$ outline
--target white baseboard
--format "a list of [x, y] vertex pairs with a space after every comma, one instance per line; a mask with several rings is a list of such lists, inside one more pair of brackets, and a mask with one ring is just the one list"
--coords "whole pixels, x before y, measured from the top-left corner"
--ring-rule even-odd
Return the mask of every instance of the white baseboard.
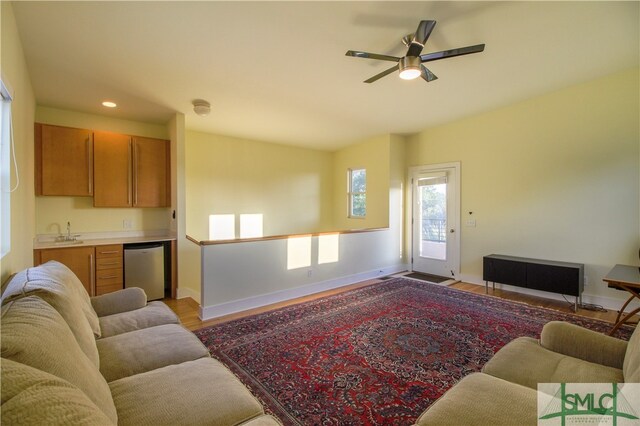
[[[630, 294], [626, 292], [622, 293], [620, 294], [624, 294], [624, 299], [621, 299], [604, 296], [585, 294], [583, 293], [582, 300], [583, 298], [583, 303], [587, 303], [600, 305], [608, 309], [616, 311], [620, 309]], [[640, 307], [640, 303], [636, 298], [625, 308], [625, 312], [628, 312]]]
[[[622, 296], [620, 299], [606, 296], [589, 294], [583, 292], [582, 297], [582, 303], [599, 305], [607, 309], [617, 311], [628, 297], [630, 293], [620, 292]], [[503, 284], [496, 283], [495, 286], [498, 289], [546, 298], [555, 300], [564, 301], [562, 295], [554, 293], [536, 290]], [[460, 281], [484, 286], [485, 282], [480, 277], [468, 275], [460, 275]], [[626, 311], [630, 311], [636, 308], [640, 307], [640, 302], [634, 300], [627, 306]], [[573, 295], [566, 298], [572, 303], [575, 301]], [[493, 283], [489, 283], [490, 288]]]
[[200, 320], [206, 320], [265, 306], [333, 289], [352, 284], [370, 279], [388, 275], [407, 270], [408, 265], [404, 264], [399, 264], [393, 266], [324, 281], [314, 283], [294, 288], [243, 299], [233, 301], [211, 306], [201, 307], [199, 314]]
[[177, 289], [177, 298], [180, 299], [189, 297], [193, 299], [198, 303], [200, 304], [201, 302], [201, 297], [200, 292], [187, 288], [183, 288], [179, 287]]

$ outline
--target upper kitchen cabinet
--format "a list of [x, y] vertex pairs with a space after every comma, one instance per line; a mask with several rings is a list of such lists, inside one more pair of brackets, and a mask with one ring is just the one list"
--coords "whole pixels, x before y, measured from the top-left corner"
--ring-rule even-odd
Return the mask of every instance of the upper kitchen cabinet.
[[133, 205], [136, 207], [165, 207], [170, 206], [170, 144], [168, 140], [163, 140], [139, 137], [133, 137]]
[[91, 130], [64, 127], [35, 123], [35, 189], [36, 195], [66, 196], [93, 196], [93, 147], [92, 134]]
[[95, 187], [94, 206], [99, 207], [166, 207], [170, 205], [170, 148], [169, 141], [149, 138], [135, 137], [109, 132], [96, 132], [94, 134], [94, 183]]
[[116, 133], [96, 131], [94, 135], [94, 181], [95, 185], [94, 206], [99, 207], [132, 207], [132, 141], [130, 136]]

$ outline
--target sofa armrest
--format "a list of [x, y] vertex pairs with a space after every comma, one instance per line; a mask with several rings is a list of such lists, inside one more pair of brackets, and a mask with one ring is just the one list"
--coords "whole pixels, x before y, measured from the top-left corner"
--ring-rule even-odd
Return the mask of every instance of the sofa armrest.
[[540, 342], [541, 346], [552, 351], [590, 362], [615, 368], [622, 369], [624, 359], [628, 342], [612, 337], [569, 323], [557, 321], [552, 321], [544, 325], [541, 333]]
[[96, 314], [100, 317], [126, 312], [145, 307], [147, 304], [147, 296], [142, 288], [133, 287], [94, 297], [91, 298], [91, 302]]

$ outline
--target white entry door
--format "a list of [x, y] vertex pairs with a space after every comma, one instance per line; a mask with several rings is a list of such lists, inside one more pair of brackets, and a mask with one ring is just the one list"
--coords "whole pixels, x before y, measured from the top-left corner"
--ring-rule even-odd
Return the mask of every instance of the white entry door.
[[460, 163], [445, 164], [411, 168], [412, 186], [412, 267], [413, 271], [451, 278], [457, 278], [459, 273], [460, 253], [459, 222], [459, 189]]

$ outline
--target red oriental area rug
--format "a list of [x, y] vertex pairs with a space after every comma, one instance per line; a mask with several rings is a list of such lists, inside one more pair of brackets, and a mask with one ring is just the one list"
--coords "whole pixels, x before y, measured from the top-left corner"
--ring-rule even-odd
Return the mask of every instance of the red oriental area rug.
[[[268, 409], [286, 425], [410, 425], [432, 403], [464, 376], [479, 371], [497, 350], [516, 337], [527, 336], [537, 338], [544, 324], [552, 320], [568, 321], [596, 331], [607, 332], [611, 324], [578, 316], [421, 282], [397, 278], [363, 288], [202, 329], [196, 332], [215, 358], [226, 364]], [[632, 331], [625, 327], [618, 336], [627, 339]]]

